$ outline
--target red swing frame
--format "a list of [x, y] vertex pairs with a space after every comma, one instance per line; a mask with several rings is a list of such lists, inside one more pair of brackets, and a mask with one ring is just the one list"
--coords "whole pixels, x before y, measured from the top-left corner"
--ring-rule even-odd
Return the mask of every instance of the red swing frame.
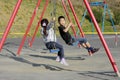
[[[103, 45], [107, 55], [110, 61], [115, 73], [116, 73], [119, 78], [120, 76], [120, 74], [118, 68], [114, 59], [112, 56], [112, 55], [104, 38], [97, 22], [91, 9], [90, 6], [89, 2], [87, 0], [83, 0], [86, 7], [88, 11], [88, 12], [90, 15], [95, 27], [101, 41]], [[9, 21], [2, 37], [0, 44], [0, 52], [2, 49], [3, 45], [5, 42], [9, 32], [12, 26], [12, 24], [18, 11], [21, 4], [22, 0], [18, 0], [17, 4], [16, 5]], [[23, 38], [19, 48], [17, 54], [20, 55], [20, 52], [24, 44], [24, 42], [28, 33], [30, 29], [30, 27], [34, 18], [36, 14], [36, 12], [41, 1], [42, 0], [38, 0], [38, 4], [37, 4], [32, 17], [29, 24], [25, 34]], [[73, 14], [78, 26], [81, 33], [82, 37], [84, 37], [84, 34], [82, 30], [77, 17], [71, 2], [70, 0], [67, 0], [69, 4]], [[33, 37], [31, 41], [32, 43], [34, 40], [34, 36], [35, 38], [36, 33], [38, 30], [40, 22], [43, 16], [47, 6], [49, 2], [49, 0], [46, 0], [46, 5], [45, 5], [41, 15], [40, 18], [40, 19], [37, 26]]]

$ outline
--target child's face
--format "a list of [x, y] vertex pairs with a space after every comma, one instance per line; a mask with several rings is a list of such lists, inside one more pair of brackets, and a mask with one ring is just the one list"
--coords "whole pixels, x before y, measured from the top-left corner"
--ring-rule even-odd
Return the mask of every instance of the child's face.
[[65, 19], [63, 18], [61, 18], [59, 23], [61, 23], [59, 24], [65, 26]]

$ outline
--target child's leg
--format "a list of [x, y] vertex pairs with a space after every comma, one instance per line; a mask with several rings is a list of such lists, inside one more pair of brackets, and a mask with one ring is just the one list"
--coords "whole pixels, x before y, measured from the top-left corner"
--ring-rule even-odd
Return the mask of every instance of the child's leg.
[[57, 47], [60, 51], [58, 53], [58, 57], [59, 55], [60, 59], [64, 58], [64, 51], [63, 46], [55, 42], [54, 44], [56, 49]]
[[90, 44], [88, 43], [86, 38], [79, 38], [75, 40], [80, 42], [78, 43], [80, 43], [82, 47], [86, 48], [90, 46]]
[[68, 64], [65, 59], [64, 56], [64, 51], [63, 46], [57, 43], [55, 43], [55, 47], [59, 49], [60, 51], [59, 50], [58, 55], [60, 58], [60, 63], [65, 65], [68, 66]]

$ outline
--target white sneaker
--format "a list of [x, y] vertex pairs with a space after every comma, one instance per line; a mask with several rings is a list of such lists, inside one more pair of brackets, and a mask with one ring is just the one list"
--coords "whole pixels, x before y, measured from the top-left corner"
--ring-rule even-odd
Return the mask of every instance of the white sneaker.
[[66, 66], [68, 66], [69, 65], [63, 57], [60, 62], [62, 64]]
[[57, 56], [56, 61], [59, 62], [60, 62], [60, 58], [61, 57]]

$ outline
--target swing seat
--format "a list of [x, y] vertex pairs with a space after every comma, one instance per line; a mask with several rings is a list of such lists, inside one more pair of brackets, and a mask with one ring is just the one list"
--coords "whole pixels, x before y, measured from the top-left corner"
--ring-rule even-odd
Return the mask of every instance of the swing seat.
[[58, 49], [49, 49], [50, 53], [57, 53], [61, 50]]

